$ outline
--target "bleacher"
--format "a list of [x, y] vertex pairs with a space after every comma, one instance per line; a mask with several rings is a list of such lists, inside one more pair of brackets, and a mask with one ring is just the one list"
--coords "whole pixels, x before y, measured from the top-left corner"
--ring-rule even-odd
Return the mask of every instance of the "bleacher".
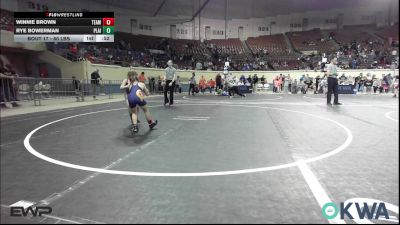
[[211, 50], [212, 53], [216, 52], [223, 57], [223, 58], [228, 57], [232, 60], [239, 62], [245, 61], [248, 59], [247, 58], [243, 44], [239, 39], [225, 39], [227, 40], [221, 39], [214, 39], [209, 41], [208, 42], [208, 46]]
[[[269, 36], [251, 37], [246, 40], [247, 49], [239, 39], [215, 40], [206, 41], [202, 43], [196, 40], [184, 40], [131, 34], [116, 31], [114, 43], [77, 43], [78, 53], [71, 52], [70, 44], [65, 43], [49, 44], [49, 49], [71, 60], [78, 60], [87, 59], [94, 63], [129, 66], [164, 67], [168, 59], [173, 59], [180, 69], [194, 69], [196, 63], [201, 62], [204, 68], [216, 70], [222, 70], [224, 62], [228, 57], [232, 64], [237, 66], [233, 69], [241, 70], [248, 65], [260, 65], [249, 67], [256, 70], [261, 68], [265, 69], [286, 70], [311, 67], [316, 68], [321, 57], [318, 53], [310, 60], [301, 60], [298, 52], [289, 52], [283, 34]], [[394, 46], [388, 46], [387, 41], [385, 42], [365, 31], [363, 27], [352, 27], [351, 29], [333, 30], [325, 31], [342, 47], [338, 50], [329, 38], [324, 36], [319, 29], [301, 32], [291, 32], [287, 34], [295, 50], [305, 52], [311, 52], [326, 53], [330, 58], [340, 52], [339, 62], [348, 68], [353, 58], [357, 59], [357, 68], [371, 68], [371, 64], [377, 64], [382, 67], [387, 67], [394, 58], [389, 55]], [[375, 33], [383, 38], [391, 37], [396, 41], [398, 28], [396, 26], [377, 29]], [[351, 45], [355, 40], [358, 50], [351, 49]], [[269, 68], [262, 66], [261, 62], [265, 63]]]
[[274, 69], [279, 69], [283, 70], [294, 69], [298, 67], [297, 56], [294, 52], [290, 52], [285, 41], [283, 34], [279, 34], [275, 35], [255, 37], [249, 37], [246, 42], [246, 43], [254, 56], [261, 61], [268, 62], [272, 65]]
[[298, 51], [316, 51], [322, 53], [328, 53], [333, 52], [336, 50], [335, 46], [331, 43], [330, 43], [328, 39], [323, 36], [320, 30], [321, 29], [314, 29], [309, 31], [293, 32], [288, 32], [287, 34], [294, 48]]
[[210, 58], [210, 53], [208, 49], [201, 43], [197, 40], [177, 39], [169, 39], [169, 52], [176, 63], [181, 68], [190, 68], [194, 67], [194, 62], [204, 62]]
[[336, 31], [338, 30], [332, 31], [334, 34], [333, 38], [338, 44], [343, 45], [351, 44], [354, 40], [355, 41], [358, 43], [367, 43], [376, 39], [377, 38], [375, 38], [367, 32], [362, 30], [356, 29], [352, 30], [342, 30]]
[[172, 39], [169, 41], [171, 49], [177, 54], [182, 55], [204, 55], [209, 54], [209, 51], [197, 40], [192, 40], [176, 39]]
[[285, 42], [283, 34], [278, 34], [276, 35], [265, 36], [255, 37], [249, 37], [246, 42], [253, 54], [257, 54], [266, 52], [270, 55], [286, 55], [289, 53]]
[[399, 41], [399, 24], [395, 24], [394, 26], [389, 26], [381, 28], [379, 28], [375, 31], [375, 35], [376, 34], [386, 40], [387, 40], [390, 38], [392, 38], [393, 41]]
[[245, 51], [242, 42], [238, 39], [225, 39], [227, 40], [221, 39], [214, 39], [209, 41], [209, 43], [212, 45], [211, 48], [215, 48], [214, 47], [221, 51], [221, 53], [231, 55], [240, 55], [245, 53]]

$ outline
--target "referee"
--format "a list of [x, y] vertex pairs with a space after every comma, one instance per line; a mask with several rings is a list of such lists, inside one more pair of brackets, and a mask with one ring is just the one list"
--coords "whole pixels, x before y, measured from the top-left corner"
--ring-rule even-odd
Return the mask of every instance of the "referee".
[[336, 67], [337, 62], [337, 58], [334, 58], [331, 62], [331, 63], [327, 65], [328, 86], [327, 99], [327, 105], [332, 105], [331, 100], [331, 96], [333, 92], [334, 96], [334, 100], [333, 104], [336, 105], [341, 105], [343, 104], [339, 103], [338, 96], [338, 84], [337, 75], [338, 77], [337, 70], [337, 65]]
[[[167, 63], [168, 66], [165, 71], [165, 81], [166, 81], [164, 89], [164, 105], [165, 107], [168, 102], [170, 107], [172, 104], [173, 106], [173, 98], [175, 87], [176, 74], [176, 70], [173, 66], [173, 64], [172, 60], [169, 60]], [[167, 94], [168, 93], [169, 90], [169, 99]]]

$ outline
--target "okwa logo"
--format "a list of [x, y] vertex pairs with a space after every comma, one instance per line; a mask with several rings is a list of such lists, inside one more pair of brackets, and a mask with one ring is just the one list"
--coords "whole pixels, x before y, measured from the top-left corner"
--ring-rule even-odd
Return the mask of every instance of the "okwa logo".
[[[346, 219], [353, 220], [358, 223], [368, 223], [369, 220], [378, 220], [390, 222], [399, 223], [398, 216], [399, 210], [398, 206], [392, 204], [377, 200], [373, 199], [361, 198], [353, 198], [339, 204], [339, 206], [333, 202], [327, 203], [323, 206], [322, 211], [322, 216], [328, 220], [339, 219], [343, 220]], [[393, 213], [398, 215], [394, 217]], [[389, 214], [390, 211], [392, 215]]]

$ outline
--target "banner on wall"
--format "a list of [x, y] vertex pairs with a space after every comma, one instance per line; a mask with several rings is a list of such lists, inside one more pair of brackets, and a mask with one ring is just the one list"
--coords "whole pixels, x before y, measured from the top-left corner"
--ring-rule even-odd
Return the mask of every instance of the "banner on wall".
[[353, 85], [349, 84], [351, 85], [338, 85], [338, 93], [341, 94], [354, 94]]

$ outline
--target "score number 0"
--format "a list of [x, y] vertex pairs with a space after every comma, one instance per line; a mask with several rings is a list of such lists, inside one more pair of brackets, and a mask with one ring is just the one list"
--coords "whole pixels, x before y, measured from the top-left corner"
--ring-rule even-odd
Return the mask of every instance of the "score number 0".
[[114, 26], [114, 18], [103, 18], [103, 26]]

